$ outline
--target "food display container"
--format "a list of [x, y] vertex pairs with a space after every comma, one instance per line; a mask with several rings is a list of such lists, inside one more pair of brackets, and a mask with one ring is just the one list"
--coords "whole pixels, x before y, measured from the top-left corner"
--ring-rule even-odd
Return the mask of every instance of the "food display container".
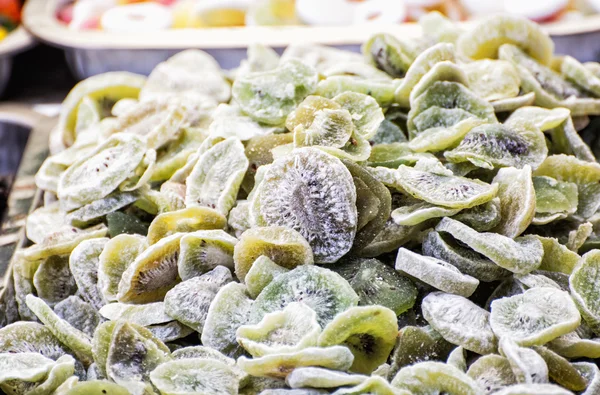
[[14, 56], [28, 49], [34, 45], [35, 41], [31, 35], [21, 26], [20, 26], [5, 37], [0, 43], [0, 96], [5, 90], [9, 81], [12, 69], [12, 65]]
[[[17, 127], [29, 129], [29, 136], [9, 196], [5, 214], [0, 213], [0, 217], [3, 221], [0, 226], [0, 294], [10, 275], [10, 261], [16, 248], [24, 247], [27, 242], [24, 225], [29, 212], [42, 204], [42, 192], [37, 189], [34, 181], [34, 177], [44, 160], [49, 154], [50, 133], [56, 123], [55, 119], [44, 116], [33, 111], [24, 106], [7, 104], [0, 104], [0, 128], [11, 128]], [[7, 129], [7, 133], [12, 131]]]
[[[76, 77], [82, 79], [102, 72], [126, 70], [147, 75], [158, 64], [182, 49], [195, 48], [205, 50], [217, 59], [223, 68], [229, 69], [237, 66], [246, 55], [246, 47], [257, 42], [280, 50], [289, 44], [306, 43], [325, 44], [356, 51], [360, 50], [360, 44], [376, 33], [385, 32], [404, 38], [421, 36], [421, 27], [415, 23], [388, 25], [367, 24], [360, 26], [283, 26], [279, 27], [255, 26], [226, 28], [174, 29], [149, 33], [121, 34], [92, 30], [74, 32], [56, 18], [57, 10], [65, 4], [65, 0], [28, 0], [23, 12], [23, 24], [34, 36], [53, 46], [64, 48], [68, 63]], [[558, 53], [569, 54], [583, 61], [597, 60], [600, 56], [600, 14], [579, 20], [553, 23], [544, 25], [555, 41]], [[467, 21], [465, 25], [473, 24]]]

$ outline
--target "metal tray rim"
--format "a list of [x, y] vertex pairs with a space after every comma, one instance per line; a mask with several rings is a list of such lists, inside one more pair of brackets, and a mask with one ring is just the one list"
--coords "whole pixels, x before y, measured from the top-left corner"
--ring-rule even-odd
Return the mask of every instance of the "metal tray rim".
[[[284, 26], [278, 27], [256, 26], [229, 28], [183, 29], [176, 29], [152, 33], [128, 34], [118, 34], [99, 31], [79, 31], [75, 34], [55, 18], [56, 10], [65, 0], [28, 0], [23, 11], [23, 24], [29, 32], [41, 40], [53, 45], [65, 48], [94, 49], [174, 49], [197, 48], [225, 49], [230, 48], [244, 48], [253, 43], [260, 43], [274, 47], [283, 47], [293, 43], [315, 43], [333, 45], [344, 45], [359, 44], [375, 33], [385, 32], [404, 37], [417, 37], [421, 35], [421, 27], [415, 23], [405, 23], [397, 25], [372, 25], [337, 27]], [[544, 25], [544, 29], [553, 36], [567, 36], [598, 32], [600, 28], [600, 13], [580, 20], [558, 22]], [[474, 22], [463, 22], [467, 27]]]

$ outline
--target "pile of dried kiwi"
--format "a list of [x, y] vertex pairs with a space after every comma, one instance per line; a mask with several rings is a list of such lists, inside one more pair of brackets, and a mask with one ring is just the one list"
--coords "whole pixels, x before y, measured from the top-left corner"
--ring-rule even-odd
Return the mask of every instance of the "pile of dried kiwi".
[[240, 68], [225, 73], [209, 55], [198, 50], [185, 51], [158, 65], [148, 78], [128, 73], [107, 73], [80, 82], [65, 99], [57, 128], [65, 148], [45, 160], [35, 179], [46, 203], [29, 215], [25, 229], [32, 246], [16, 251], [0, 300], [0, 388], [8, 394], [41, 395], [109, 394], [160, 395], [224, 394], [525, 395], [600, 394], [600, 236], [600, 140], [597, 136], [600, 108], [600, 65], [555, 55], [551, 39], [533, 22], [515, 17], [494, 16], [466, 32], [437, 13], [422, 18], [423, 38], [406, 40], [379, 33], [364, 45], [362, 55], [319, 46], [291, 46], [281, 56], [264, 46], [252, 46]]

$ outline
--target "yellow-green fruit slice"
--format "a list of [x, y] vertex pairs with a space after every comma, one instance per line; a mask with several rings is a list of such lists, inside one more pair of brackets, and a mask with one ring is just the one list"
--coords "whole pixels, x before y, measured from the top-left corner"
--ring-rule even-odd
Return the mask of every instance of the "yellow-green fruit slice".
[[563, 387], [573, 391], [583, 391], [587, 386], [587, 381], [583, 375], [567, 360], [544, 346], [533, 346], [532, 348], [544, 359], [548, 367], [549, 376], [552, 380]]
[[393, 311], [382, 306], [361, 306], [359, 307], [352, 307], [334, 317], [332, 321], [328, 323], [319, 337], [318, 343], [320, 347], [324, 347], [336, 345], [343, 345], [349, 348], [355, 357], [350, 370], [358, 373], [369, 374], [385, 361], [394, 346], [398, 330], [396, 315]]
[[317, 321], [317, 314], [305, 304], [300, 302], [292, 302], [282, 310], [266, 314], [260, 322], [254, 325], [241, 325], [236, 332], [236, 339], [252, 356], [257, 357], [273, 354], [296, 352], [305, 348], [316, 346], [321, 330], [320, 326]]
[[517, 344], [526, 346], [533, 345], [542, 345], [577, 328], [581, 321], [581, 316], [569, 294], [555, 288], [542, 287], [538, 288], [531, 288], [523, 293], [511, 297], [494, 300], [491, 304], [490, 324], [495, 334], [500, 337], [507, 337], [514, 340]]
[[512, 64], [506, 61], [486, 59], [463, 64], [460, 66], [466, 73], [469, 88], [481, 97], [491, 102], [498, 100], [516, 97], [519, 93], [520, 79], [518, 72]]
[[551, 384], [518, 384], [516, 385], [507, 387], [495, 393], [495, 395], [571, 395], [573, 393], [557, 385]]
[[349, 369], [353, 361], [353, 355], [348, 348], [341, 346], [323, 347], [312, 347], [291, 353], [283, 353], [271, 354], [258, 358], [250, 359], [246, 357], [240, 357], [237, 362], [240, 367], [249, 374], [255, 376], [263, 376], [279, 378], [284, 378], [296, 368], [311, 366], [320, 367], [343, 371]]
[[363, 375], [353, 374], [316, 367], [301, 367], [293, 370], [286, 378], [286, 383], [292, 388], [335, 388], [345, 386], [357, 385], [365, 381], [368, 377]]
[[91, 100], [107, 100], [115, 102], [123, 98], [137, 98], [140, 91], [146, 80], [145, 76], [124, 72], [110, 72], [91, 77], [79, 83], [72, 89], [64, 100], [59, 118], [59, 127], [62, 132], [62, 138], [64, 143], [68, 146], [72, 145], [76, 138], [76, 126], [79, 107], [86, 96]]
[[458, 50], [467, 57], [474, 59], [497, 58], [498, 50], [500, 46], [507, 43], [516, 45], [543, 64], [550, 64], [554, 50], [554, 43], [545, 31], [537, 24], [523, 17], [507, 15], [488, 17], [481, 21], [471, 30], [460, 37], [457, 43]]
[[121, 234], [107, 241], [99, 257], [98, 268], [98, 286], [107, 301], [116, 301], [117, 297], [119, 283], [123, 274], [129, 266], [135, 259], [146, 247], [146, 238], [138, 235], [133, 235]]
[[220, 213], [213, 209], [206, 207], [194, 206], [179, 210], [164, 213], [155, 217], [148, 230], [148, 244], [152, 245], [167, 237], [179, 232], [192, 232], [200, 230], [206, 230], [223, 229], [226, 225], [226, 218]]
[[467, 375], [476, 381], [484, 391], [485, 395], [494, 393], [506, 387], [517, 383], [510, 364], [507, 358], [494, 354], [489, 354], [479, 358], [472, 364], [470, 366], [467, 372]]
[[600, 251], [593, 250], [583, 255], [570, 275], [569, 283], [572, 297], [587, 324], [596, 331], [600, 330], [600, 307], [598, 295], [598, 279], [600, 263]]
[[239, 242], [235, 245], [234, 252], [235, 272], [237, 277], [243, 282], [256, 259], [261, 256], [266, 256], [278, 265], [288, 269], [293, 269], [299, 265], [313, 264], [314, 260], [312, 250], [309, 244], [300, 233], [290, 228], [278, 226], [273, 226], [269, 227], [259, 227], [250, 229], [243, 233]]
[[477, 383], [465, 373], [454, 367], [443, 363], [435, 362], [421, 362], [414, 365], [402, 368], [395, 376], [391, 382], [392, 386], [407, 390], [416, 395], [430, 395], [440, 393], [446, 393], [454, 395], [476, 395], [481, 393], [481, 389]]
[[530, 224], [534, 217], [536, 210], [536, 193], [532, 176], [531, 166], [527, 165], [520, 169], [512, 168], [512, 167], [500, 169], [492, 182], [499, 184], [498, 193], [500, 199], [501, 217], [500, 223], [493, 230], [498, 233], [513, 238], [520, 236]]
[[269, 283], [278, 276], [289, 271], [289, 270], [276, 264], [269, 258], [267, 256], [261, 255], [253, 262], [244, 280], [249, 293], [255, 299]]
[[220, 266], [223, 266], [233, 270], [233, 254], [234, 248], [238, 240], [220, 229], [218, 230], [202, 230], [186, 234], [181, 238], [180, 245], [180, 254], [177, 265], [180, 278], [185, 281], [186, 280], [203, 274]]
[[429, 293], [424, 299], [421, 306], [424, 317], [430, 325], [448, 341], [464, 348], [482, 355], [493, 353], [497, 347], [497, 340], [490, 325], [490, 316], [488, 312], [462, 296], [438, 292]]

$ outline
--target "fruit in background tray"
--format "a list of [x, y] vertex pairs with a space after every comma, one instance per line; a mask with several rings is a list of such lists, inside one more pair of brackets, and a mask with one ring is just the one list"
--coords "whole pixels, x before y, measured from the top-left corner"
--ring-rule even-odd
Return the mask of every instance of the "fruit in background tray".
[[353, 15], [353, 7], [351, 1], [343, 0], [296, 0], [296, 12], [299, 19], [304, 23], [310, 25], [348, 25], [352, 23]]
[[371, 0], [364, 2], [358, 2], [354, 11], [354, 17], [353, 21], [355, 24], [374, 23], [386, 24], [401, 23], [405, 21], [407, 17], [407, 12], [405, 3], [401, 1], [377, 0]]
[[151, 31], [167, 29], [173, 25], [173, 19], [172, 14], [169, 8], [160, 4], [150, 3], [142, 3], [138, 4], [131, 4], [109, 9], [102, 16], [100, 20], [101, 28], [106, 31], [118, 33]]
[[524, 16], [536, 22], [543, 22], [550, 21], [560, 18], [561, 13], [565, 12], [571, 0], [531, 0], [527, 1], [519, 0], [504, 0], [504, 11], [514, 14]]

